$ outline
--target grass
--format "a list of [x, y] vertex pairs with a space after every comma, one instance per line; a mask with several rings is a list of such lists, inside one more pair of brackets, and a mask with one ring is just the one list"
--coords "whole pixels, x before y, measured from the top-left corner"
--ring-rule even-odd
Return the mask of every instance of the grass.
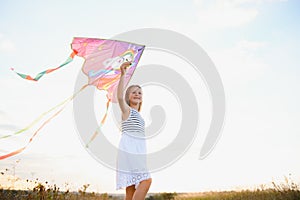
[[30, 190], [12, 190], [4, 189], [0, 187], [0, 199], [3, 200], [98, 200], [119, 199], [108, 195], [107, 193], [102, 194], [92, 193], [86, 192], [86, 188], [87, 189], [89, 185], [83, 185], [83, 189], [79, 189], [78, 192], [70, 192], [69, 190], [65, 191], [60, 191], [58, 187], [56, 187], [56, 185], [48, 187], [43, 184], [39, 183], [32, 189]]
[[298, 185], [290, 178], [285, 177], [285, 182], [277, 184], [279, 183], [272, 182], [272, 187], [266, 188], [263, 184], [260, 188], [253, 190], [232, 191], [214, 192], [190, 193], [183, 194], [185, 193], [180, 194], [174, 193], [166, 193], [156, 194], [147, 198], [149, 200], [300, 200], [300, 189]]
[[[146, 200], [300, 200], [300, 189], [298, 184], [297, 184], [290, 178], [285, 177], [284, 183], [278, 183], [272, 182], [272, 184], [269, 188], [263, 185], [258, 188], [253, 190], [231, 191], [213, 192], [191, 193], [162, 193], [148, 194]], [[55, 185], [51, 185], [47, 182], [43, 183], [37, 181], [37, 179], [33, 182], [35, 186], [31, 189], [24, 190], [4, 189], [0, 184], [0, 200], [113, 200], [124, 199], [124, 196], [120, 196], [112, 195], [105, 193], [101, 194], [97, 193], [86, 192], [90, 184], [83, 185], [77, 192], [71, 192], [67, 189], [66, 191], [60, 191], [60, 188]], [[32, 181], [27, 180], [28, 183]]]

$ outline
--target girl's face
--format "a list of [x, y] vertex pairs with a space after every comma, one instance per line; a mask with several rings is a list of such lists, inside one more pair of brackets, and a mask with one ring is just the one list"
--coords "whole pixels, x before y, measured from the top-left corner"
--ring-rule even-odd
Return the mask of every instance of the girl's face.
[[136, 105], [142, 102], [142, 92], [141, 88], [137, 87], [134, 87], [130, 89], [129, 96], [129, 100], [130, 104]]

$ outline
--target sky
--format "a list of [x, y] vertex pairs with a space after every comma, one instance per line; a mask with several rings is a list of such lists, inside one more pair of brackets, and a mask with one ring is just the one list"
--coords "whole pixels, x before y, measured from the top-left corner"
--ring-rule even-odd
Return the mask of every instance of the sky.
[[[210, 97], [203, 80], [185, 63], [171, 55], [146, 48], [139, 65], [154, 64], [169, 65], [182, 74], [193, 90], [198, 103], [199, 115], [199, 132], [190, 147], [181, 158], [169, 166], [152, 173], [153, 182], [149, 192], [191, 192], [248, 188], [253, 188], [276, 181], [280, 182], [287, 176], [300, 183], [300, 162], [298, 158], [300, 151], [300, 129], [298, 124], [300, 117], [300, 98], [299, 89], [300, 59], [297, 52], [300, 45], [299, 8], [300, 4], [299, 0], [215, 0], [157, 1], [122, 1], [118, 0], [108, 1], [98, 0], [76, 1], [63, 1], [53, 0], [39, 1], [1, 0], [0, 5], [0, 86], [1, 90], [0, 111], [0, 136], [19, 130], [27, 125], [41, 114], [74, 92], [74, 87], [83, 62], [82, 58], [75, 58], [74, 62], [35, 83], [20, 79], [9, 69], [12, 67], [21, 72], [33, 75], [47, 68], [56, 66], [64, 61], [70, 52], [70, 44], [73, 37], [111, 38], [123, 32], [144, 28], [168, 29], [184, 35], [202, 47], [214, 63], [223, 83], [226, 99], [226, 117], [220, 139], [211, 153], [204, 160], [199, 160], [199, 153], [209, 126], [212, 113]], [[115, 190], [115, 171], [101, 164], [87, 151], [82, 143], [75, 125], [72, 102], [62, 113], [41, 130], [39, 134], [23, 153], [0, 161], [0, 171], [5, 173], [0, 178], [0, 185], [4, 187], [26, 188], [25, 183], [27, 179], [58, 184], [63, 189], [77, 190], [85, 184], [90, 184], [89, 190], [99, 192], [121, 192]], [[144, 100], [142, 114], [147, 124], [151, 124], [150, 108], [156, 105], [162, 106], [166, 111], [167, 121], [159, 135], [148, 141], [149, 151], [158, 151], [176, 136], [180, 122], [180, 106], [175, 94], [160, 86], [151, 84], [144, 87]], [[26, 144], [34, 130], [6, 139], [0, 139], [0, 155], [5, 154]], [[99, 91], [95, 95], [95, 114], [99, 120], [105, 108], [105, 93]], [[113, 120], [110, 116], [104, 128], [106, 133], [113, 129], [110, 139], [112, 143], [117, 144], [119, 137]]]

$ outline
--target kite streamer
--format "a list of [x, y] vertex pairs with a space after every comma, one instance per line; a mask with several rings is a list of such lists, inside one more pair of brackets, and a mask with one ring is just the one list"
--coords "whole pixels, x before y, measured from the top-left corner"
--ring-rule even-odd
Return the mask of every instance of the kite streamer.
[[17, 131], [12, 134], [5, 135], [0, 137], [0, 139], [8, 138], [12, 136], [17, 135], [30, 129], [31, 128], [41, 120], [48, 114], [65, 104], [72, 100], [76, 95], [84, 89], [85, 89], [86, 86], [88, 86], [88, 84], [81, 89], [77, 92], [73, 94], [69, 97], [58, 104], [51, 108], [45, 112], [43, 113], [32, 122], [24, 128]]
[[[22, 78], [25, 79], [34, 81], [38, 81], [40, 78], [46, 74], [50, 73], [68, 64], [73, 61], [74, 57], [74, 56], [78, 53], [74, 50], [70, 55], [66, 61], [64, 63], [57, 67], [52, 69], [48, 69], [44, 71], [43, 71], [38, 74], [33, 78], [29, 75], [27, 75], [20, 73], [16, 72], [14, 72]], [[12, 71], [14, 71], [14, 68], [11, 68]]]
[[57, 105], [52, 108], [46, 112], [45, 112], [35, 120], [28, 126], [18, 131], [12, 135], [7, 135], [0, 138], [6, 138], [20, 133], [30, 129], [32, 126], [38, 122], [44, 117], [52, 111], [60, 107], [61, 105], [61, 108], [45, 121], [34, 133], [29, 140], [27, 144], [23, 147], [10, 153], [0, 156], [0, 160], [7, 158], [20, 153], [24, 150], [25, 150], [27, 146], [31, 143], [33, 139], [43, 127], [47, 124], [60, 113], [62, 112], [69, 102], [70, 102], [82, 91], [89, 85], [87, 84], [86, 84], [77, 92], [73, 94], [73, 95]]
[[127, 72], [124, 78], [124, 85], [126, 86], [130, 80], [136, 68], [145, 47], [144, 45], [130, 43], [123, 41], [102, 39], [90, 38], [85, 38], [75, 37], [71, 43], [72, 52], [64, 63], [55, 68], [48, 69], [38, 73], [35, 77], [17, 72], [12, 67], [11, 69], [19, 76], [24, 79], [38, 82], [43, 76], [59, 69], [73, 61], [73, 60], [76, 55], [85, 59], [82, 69], [82, 71], [88, 78], [88, 83], [85, 85], [78, 91], [60, 103], [43, 113], [26, 127], [12, 134], [1, 136], [0, 139], [4, 139], [9, 137], [14, 136], [29, 130], [40, 121], [45, 118], [45, 116], [59, 109], [47, 119], [41, 125], [33, 134], [25, 146], [14, 151], [0, 156], [0, 160], [16, 155], [24, 151], [41, 129], [60, 113], [64, 110], [68, 103], [72, 101], [76, 96], [88, 86], [93, 84], [97, 89], [107, 91], [107, 96], [106, 110], [98, 127], [86, 145], [86, 148], [94, 140], [99, 133], [101, 128], [104, 124], [107, 116], [110, 103], [117, 103], [116, 95], [114, 93], [118, 84], [121, 72], [120, 71], [120, 66], [125, 62], [131, 62], [131, 65], [127, 68]]

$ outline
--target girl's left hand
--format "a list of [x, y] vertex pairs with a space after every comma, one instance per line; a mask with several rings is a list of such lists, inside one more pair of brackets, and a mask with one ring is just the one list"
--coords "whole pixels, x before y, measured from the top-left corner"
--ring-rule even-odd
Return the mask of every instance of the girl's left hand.
[[126, 73], [126, 71], [127, 67], [131, 65], [131, 62], [127, 61], [129, 62], [124, 62], [121, 66], [120, 65], [121, 75], [125, 75]]

